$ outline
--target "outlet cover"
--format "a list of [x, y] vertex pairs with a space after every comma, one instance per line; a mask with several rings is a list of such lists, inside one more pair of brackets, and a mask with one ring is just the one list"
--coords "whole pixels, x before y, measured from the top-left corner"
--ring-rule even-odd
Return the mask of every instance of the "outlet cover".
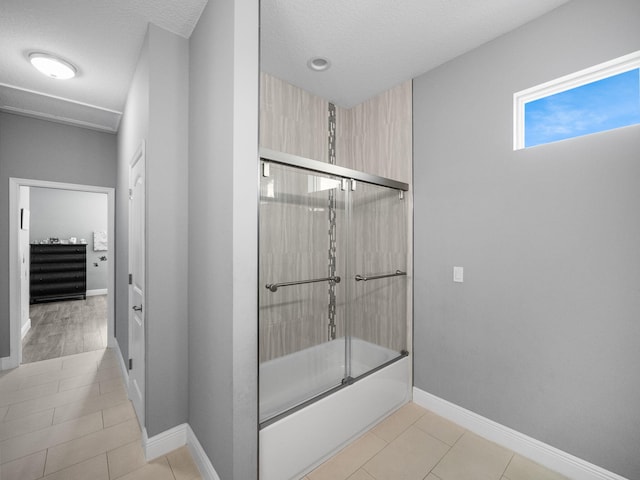
[[463, 271], [463, 267], [454, 266], [453, 269], [453, 281], [457, 283], [462, 283], [464, 280], [463, 276], [464, 272]]

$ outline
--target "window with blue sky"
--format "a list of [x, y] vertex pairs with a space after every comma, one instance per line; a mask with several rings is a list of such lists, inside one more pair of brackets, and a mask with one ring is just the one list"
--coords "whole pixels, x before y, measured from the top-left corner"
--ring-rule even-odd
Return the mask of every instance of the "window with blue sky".
[[562, 140], [634, 125], [640, 124], [640, 50], [521, 91], [514, 94], [514, 150], [542, 145]]
[[524, 116], [525, 128], [525, 147], [529, 147], [640, 123], [640, 68], [606, 78], [526, 103]]

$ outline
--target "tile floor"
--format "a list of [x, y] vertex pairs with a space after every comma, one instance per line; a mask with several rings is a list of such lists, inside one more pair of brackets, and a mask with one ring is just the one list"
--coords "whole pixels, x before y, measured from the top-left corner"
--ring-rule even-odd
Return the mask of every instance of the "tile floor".
[[[144, 460], [139, 426], [123, 385], [116, 355], [112, 350], [104, 349], [28, 364], [16, 369], [0, 373], [0, 480], [113, 480], [193, 480], [201, 478], [188, 450], [184, 447], [148, 463]], [[560, 480], [565, 478], [478, 436], [410, 402], [307, 476], [303, 480]]]
[[31, 328], [23, 339], [23, 364], [69, 355], [101, 349], [107, 347], [107, 295], [89, 296], [84, 300], [73, 300], [42, 303], [30, 305]]
[[34, 480], [43, 478], [49, 480], [190, 480], [201, 478], [186, 446], [148, 463], [144, 461], [141, 445], [141, 433], [131, 404], [127, 397], [116, 355], [112, 350], [103, 349], [24, 365], [16, 369], [0, 373], [0, 480]]
[[306, 476], [303, 480], [560, 480], [564, 477], [510, 451], [484, 439], [428, 411], [413, 403], [409, 403]]

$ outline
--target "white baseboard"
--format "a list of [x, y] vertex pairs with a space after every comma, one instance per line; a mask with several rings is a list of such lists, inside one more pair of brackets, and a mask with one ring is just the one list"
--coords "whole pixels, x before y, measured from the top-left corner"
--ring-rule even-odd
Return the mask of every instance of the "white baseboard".
[[29, 318], [22, 327], [21, 330], [21, 340], [24, 339], [25, 336], [31, 328], [31, 322], [30, 318]]
[[15, 356], [9, 356], [11, 357], [6, 357], [0, 358], [0, 371], [8, 370], [10, 369], [17, 368], [19, 365]]
[[87, 290], [86, 293], [86, 297], [103, 295], [107, 295], [108, 293], [108, 289], [104, 288], [106, 289], [99, 289]]
[[108, 347], [116, 350], [118, 361], [120, 367], [125, 388], [128, 393], [129, 389], [129, 372], [124, 359], [117, 340], [110, 338], [108, 342]]
[[147, 435], [146, 429], [143, 429], [143, 448], [146, 460], [150, 461], [186, 445], [190, 452], [203, 480], [221, 480], [189, 424], [184, 423], [150, 438]]
[[143, 441], [143, 448], [146, 460], [150, 461], [166, 454], [187, 444], [187, 424], [185, 423], [172, 428], [152, 437], [147, 436], [146, 428], [142, 431]]
[[521, 433], [424, 391], [414, 387], [413, 392], [413, 402], [485, 438], [511, 450], [535, 462], [572, 479], [581, 480], [628, 480], [623, 477]]
[[190, 425], [186, 424], [187, 428], [187, 444], [190, 452], [203, 479], [204, 480], [221, 480], [192, 429], [191, 429]]

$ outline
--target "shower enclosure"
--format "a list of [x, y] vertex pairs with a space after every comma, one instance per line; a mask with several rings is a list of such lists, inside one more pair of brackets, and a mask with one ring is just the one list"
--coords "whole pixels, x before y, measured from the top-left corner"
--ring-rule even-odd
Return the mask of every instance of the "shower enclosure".
[[259, 341], [260, 424], [263, 429], [294, 413], [337, 392], [351, 388], [367, 377], [407, 356], [407, 280], [408, 216], [406, 184], [329, 164], [290, 155], [263, 150], [260, 190]]

